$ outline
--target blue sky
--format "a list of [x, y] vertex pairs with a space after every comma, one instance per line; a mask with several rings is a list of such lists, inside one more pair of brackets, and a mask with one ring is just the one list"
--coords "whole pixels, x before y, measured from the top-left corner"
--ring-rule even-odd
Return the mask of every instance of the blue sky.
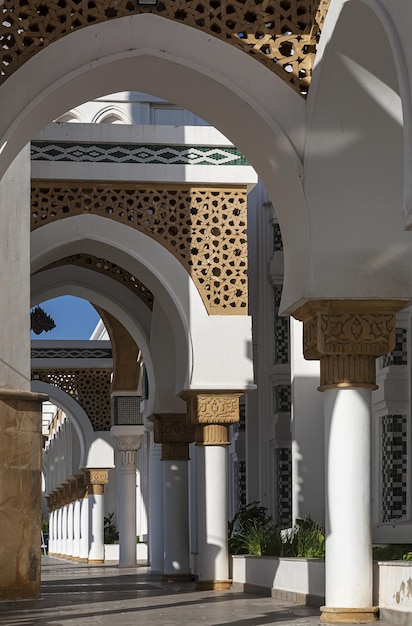
[[39, 336], [31, 332], [31, 338], [44, 340], [55, 339], [89, 339], [90, 336], [99, 320], [99, 316], [93, 307], [85, 300], [72, 296], [64, 296], [40, 303], [41, 308], [52, 317], [57, 327], [48, 332], [42, 332]]

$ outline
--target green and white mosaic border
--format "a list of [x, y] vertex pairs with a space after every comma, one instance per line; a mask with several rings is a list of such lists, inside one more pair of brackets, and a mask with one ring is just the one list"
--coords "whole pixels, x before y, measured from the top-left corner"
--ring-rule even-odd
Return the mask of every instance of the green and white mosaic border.
[[248, 161], [237, 148], [232, 146], [224, 147], [203, 146], [163, 145], [121, 144], [99, 143], [89, 144], [62, 142], [49, 142], [33, 141], [31, 145], [31, 160], [36, 161], [69, 162], [118, 163], [152, 164], [181, 165], [214, 165], [249, 166]]

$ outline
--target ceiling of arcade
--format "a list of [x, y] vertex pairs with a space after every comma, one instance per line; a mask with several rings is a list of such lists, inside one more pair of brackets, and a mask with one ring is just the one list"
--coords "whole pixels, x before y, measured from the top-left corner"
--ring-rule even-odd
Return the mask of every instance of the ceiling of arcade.
[[[33, 181], [31, 196], [31, 231], [47, 224], [69, 217], [87, 214], [92, 214], [113, 220], [135, 229], [154, 239], [175, 256], [195, 282], [208, 313], [214, 315], [247, 315], [247, 188], [197, 188], [173, 184], [164, 189], [149, 183], [144, 186], [120, 184], [114, 187], [109, 184]], [[128, 273], [107, 261], [86, 255], [74, 255], [56, 264], [68, 263], [86, 267], [115, 277], [129, 287], [151, 307], [153, 303], [153, 296], [148, 289]]]
[[2, 7], [2, 25], [0, 31], [0, 84], [36, 53], [67, 34], [84, 27], [120, 17], [140, 13], [151, 13], [180, 22], [205, 32], [241, 49], [278, 75], [296, 91], [305, 97], [309, 88], [317, 41], [331, 0], [158, 0], [156, 5], [141, 6], [135, 1], [99, 0], [5, 0]]

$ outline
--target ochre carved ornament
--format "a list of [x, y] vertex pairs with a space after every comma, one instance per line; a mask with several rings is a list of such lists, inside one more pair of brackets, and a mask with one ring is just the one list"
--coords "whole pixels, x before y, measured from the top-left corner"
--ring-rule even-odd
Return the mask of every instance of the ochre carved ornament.
[[239, 422], [239, 399], [243, 393], [236, 391], [228, 391], [192, 392], [183, 393], [182, 397], [187, 401], [187, 414], [188, 422], [195, 426], [195, 437], [196, 445], [230, 445], [230, 436], [229, 425]]
[[336, 387], [361, 387], [376, 389], [376, 375], [375, 358], [394, 350], [396, 338], [396, 311], [406, 304], [404, 301], [394, 300], [324, 300], [310, 301], [292, 314], [304, 323], [303, 349], [305, 358], [309, 360], [320, 359], [320, 390]]
[[154, 443], [190, 443], [194, 441], [194, 433], [192, 425], [188, 423], [186, 414], [155, 414], [150, 418], [154, 425]]
[[83, 470], [85, 473], [85, 481], [87, 488], [89, 494], [98, 495], [103, 495], [104, 491], [104, 485], [108, 483], [108, 469], [91, 469], [87, 468]]

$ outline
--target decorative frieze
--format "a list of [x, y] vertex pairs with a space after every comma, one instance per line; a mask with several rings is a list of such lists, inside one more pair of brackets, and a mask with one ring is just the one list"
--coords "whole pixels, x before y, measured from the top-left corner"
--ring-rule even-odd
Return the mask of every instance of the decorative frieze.
[[93, 2], [78, 0], [63, 2], [56, 0], [32, 0], [28, 3], [15, 0], [4, 0], [2, 11], [2, 26], [0, 32], [0, 84], [27, 61], [44, 48], [68, 34], [90, 25], [95, 25], [112, 19], [140, 13], [151, 13], [193, 27], [234, 46], [255, 59], [277, 75], [299, 93], [306, 96], [310, 82], [317, 41], [331, 0], [293, 0], [274, 0], [270, 3], [257, 0], [233, 0], [229, 2], [220, 0], [211, 3], [206, 0], [165, 0], [155, 3], [121, 2], [117, 0], [97, 0]]
[[376, 373], [375, 358], [389, 352], [395, 347], [396, 327], [395, 313], [406, 303], [399, 301], [373, 300], [323, 301], [319, 300], [309, 302], [294, 313], [294, 317], [304, 322], [304, 356], [308, 359], [320, 359], [321, 381], [320, 390], [335, 387], [356, 387], [376, 388]]
[[239, 421], [239, 399], [243, 393], [237, 392], [226, 392], [212, 391], [214, 392], [196, 393], [189, 393], [184, 395], [187, 401], [188, 415], [189, 419], [192, 424], [232, 424]]
[[209, 146], [198, 146], [147, 144], [77, 143], [62, 141], [54, 142], [46, 141], [31, 141], [31, 161], [107, 163], [123, 163], [175, 165], [214, 165], [249, 166], [248, 161], [236, 147], [230, 146], [213, 147]]

